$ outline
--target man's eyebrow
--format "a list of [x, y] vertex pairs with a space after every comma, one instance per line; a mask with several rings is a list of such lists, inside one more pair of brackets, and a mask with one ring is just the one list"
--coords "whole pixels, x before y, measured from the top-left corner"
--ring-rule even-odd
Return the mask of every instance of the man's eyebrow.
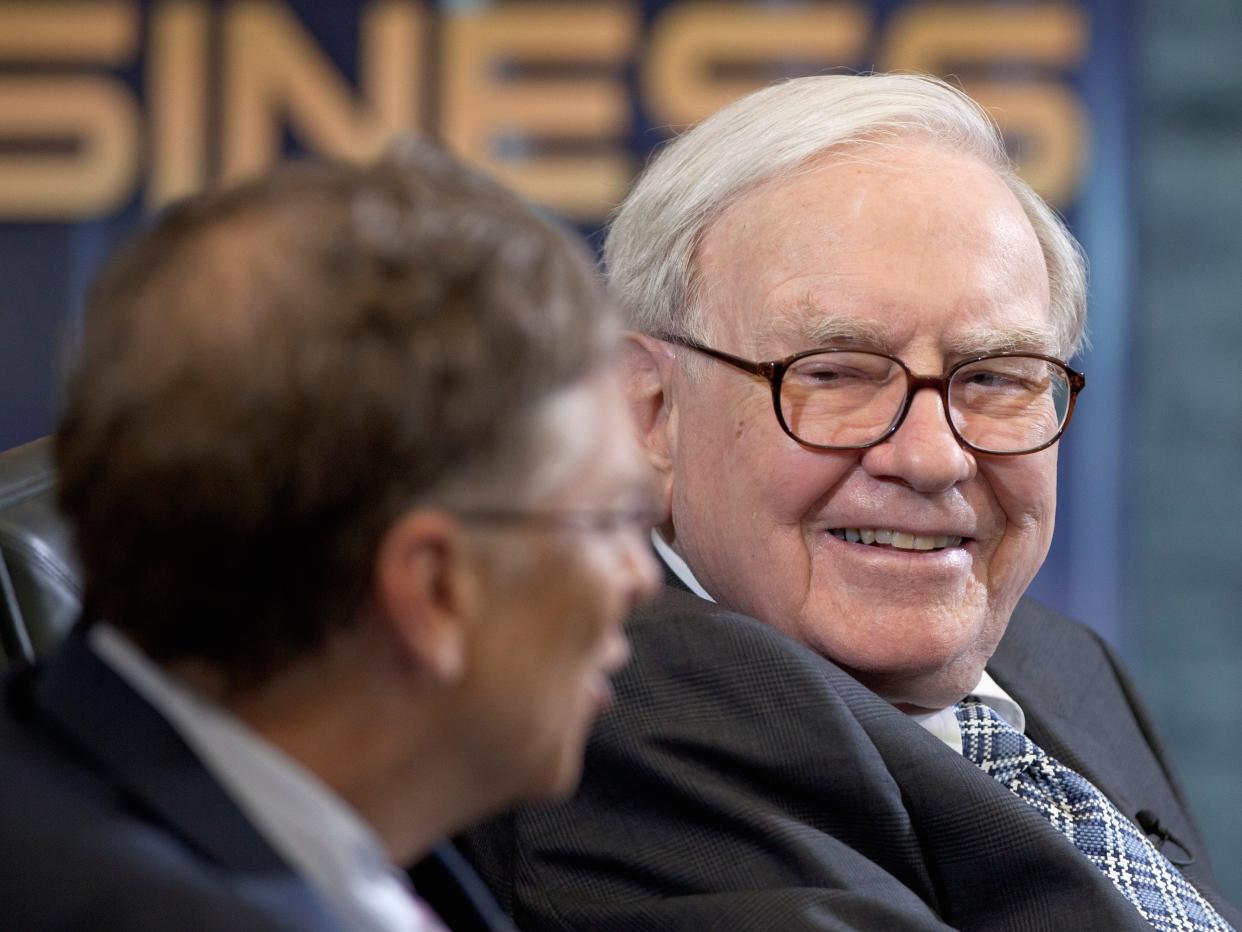
[[1009, 327], [991, 327], [983, 326], [961, 330], [949, 336], [945, 349], [955, 356], [964, 357], [1009, 352], [1034, 352], [1046, 354], [1054, 353], [1058, 343], [1056, 332], [1050, 327], [1020, 325]]
[[[877, 320], [849, 315], [836, 315], [826, 312], [818, 303], [807, 298], [776, 312], [756, 330], [760, 340], [771, 339], [786, 341], [794, 350], [841, 344], [854, 345], [892, 354], [895, 350], [889, 328]], [[963, 357], [1009, 352], [1055, 353], [1059, 342], [1056, 330], [1050, 326], [1031, 325], [997, 326], [980, 325], [961, 329], [947, 337], [944, 349], [951, 355]]]
[[757, 331], [760, 338], [771, 338], [789, 340], [794, 349], [807, 349], [841, 343], [856, 344], [888, 352], [892, 350], [887, 326], [875, 320], [845, 315], [834, 315], [826, 312], [818, 305], [805, 299], [788, 308], [775, 312]]

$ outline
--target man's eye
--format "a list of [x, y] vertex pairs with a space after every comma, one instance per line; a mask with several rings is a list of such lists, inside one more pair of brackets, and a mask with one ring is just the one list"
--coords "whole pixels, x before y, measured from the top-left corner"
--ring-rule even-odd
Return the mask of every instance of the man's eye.
[[802, 370], [797, 374], [803, 379], [820, 383], [826, 383], [839, 380], [845, 376], [838, 369], [829, 369], [811, 368], [813, 369]]
[[883, 380], [884, 373], [867, 368], [833, 365], [814, 365], [799, 368], [792, 374], [798, 379], [811, 384], [856, 383], [867, 383]]
[[1019, 383], [1010, 375], [997, 372], [977, 371], [972, 373], [964, 380], [966, 384], [983, 388], [994, 388], [1015, 387]]
[[615, 526], [619, 529], [623, 528], [632, 529], [647, 533], [659, 523], [661, 519], [658, 511], [653, 507], [644, 505], [622, 510], [615, 515]]

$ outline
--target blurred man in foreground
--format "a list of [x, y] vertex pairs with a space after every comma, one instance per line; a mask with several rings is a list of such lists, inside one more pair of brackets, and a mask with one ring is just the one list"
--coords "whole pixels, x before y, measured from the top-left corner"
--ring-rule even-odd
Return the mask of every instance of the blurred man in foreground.
[[[55, 657], [6, 681], [0, 725], [0, 900], [7, 929], [506, 929], [509, 925], [441, 837], [517, 801], [561, 796], [577, 782], [587, 727], [608, 696], [607, 678], [627, 655], [619, 622], [656, 580], [649, 550], [650, 482], [610, 363], [618, 331], [581, 248], [501, 189], [434, 152], [410, 146], [375, 168], [305, 163], [241, 188], [177, 205], [106, 268], [90, 295], [82, 350], [55, 443], [62, 507], [73, 525], [85, 573], [86, 618]], [[417, 861], [412, 886], [397, 868]]]
[[629, 384], [631, 406], [672, 515], [654, 540], [667, 568], [665, 593], [630, 626], [635, 661], [619, 682], [619, 706], [591, 739], [583, 788], [567, 806], [520, 812], [472, 838], [472, 854], [522, 927], [605, 930], [800, 929], [1227, 929], [1237, 914], [1219, 898], [1193, 821], [1126, 678], [1096, 635], [1022, 597], [1049, 549], [1055, 512], [1057, 445], [1085, 379], [1066, 364], [1083, 340], [1086, 277], [1078, 248], [1060, 220], [1014, 173], [990, 119], [961, 93], [937, 81], [911, 76], [827, 77], [788, 81], [731, 105], [673, 143], [651, 165], [618, 214], [605, 247], [609, 278], [630, 317]]

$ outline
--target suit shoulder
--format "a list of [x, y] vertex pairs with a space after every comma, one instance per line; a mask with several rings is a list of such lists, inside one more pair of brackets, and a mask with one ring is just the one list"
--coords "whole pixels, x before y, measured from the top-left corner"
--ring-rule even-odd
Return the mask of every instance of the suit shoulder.
[[632, 661], [614, 677], [616, 704], [596, 723], [587, 746], [585, 776], [580, 800], [592, 794], [672, 798], [701, 799], [708, 785], [737, 796], [744, 809], [757, 786], [797, 783], [789, 774], [820, 775], [805, 787], [807, 797], [796, 806], [820, 807], [830, 795], [854, 805], [852, 784], [834, 780], [827, 788], [821, 776], [852, 770], [862, 764], [876, 771], [876, 781], [891, 785], [870, 731], [882, 720], [892, 727], [914, 728], [906, 717], [830, 661], [760, 621], [721, 608], [672, 589], [637, 618], [629, 631], [633, 647]]
[[324, 914], [305, 908], [307, 889], [291, 874], [281, 878], [242, 875], [206, 857], [159, 820], [44, 722], [25, 713], [23, 682], [10, 681], [0, 713], [0, 833], [6, 854], [0, 867], [0, 896], [7, 926], [29, 930], [110, 929], [120, 932], [174, 928], [187, 930], [274, 929], [326, 929]]
[[726, 662], [752, 660], [758, 657], [778, 662], [815, 667], [826, 662], [807, 647], [774, 627], [755, 618], [725, 608], [678, 589], [666, 587], [655, 599], [638, 609], [628, 621], [627, 632], [637, 651], [662, 655], [690, 666], [701, 665], [707, 658]]
[[1012, 666], [1025, 666], [1034, 660], [1043, 665], [1058, 660], [1096, 664], [1104, 662], [1113, 667], [1118, 666], [1117, 658], [1106, 642], [1089, 626], [1033, 599], [1023, 598], [1018, 603], [994, 656], [1004, 664]]
[[330, 923], [323, 914], [282, 908], [270, 895], [251, 896], [224, 883], [194, 882], [150, 872], [143, 872], [85, 897], [74, 898], [72, 905], [50, 923], [23, 925], [25, 929], [35, 930], [45, 928], [68, 932], [108, 929], [112, 932], [159, 932], [170, 928], [186, 932], [232, 932], [241, 928], [251, 932], [343, 932], [342, 927]]
[[[0, 868], [0, 901], [5, 903], [6, 918], [23, 928], [75, 927], [83, 910], [92, 915], [122, 889], [132, 896], [149, 886], [176, 885], [194, 874], [188, 863], [187, 852], [170, 836], [128, 811], [125, 798], [81, 761], [59, 749], [55, 737], [5, 715], [0, 723], [0, 778], [5, 788], [0, 797], [0, 835], [5, 838], [6, 860]], [[105, 925], [110, 928], [140, 927], [122, 923]], [[120, 912], [120, 902], [111, 905]]]
[[615, 678], [618, 703], [609, 720], [675, 717], [682, 724], [697, 714], [710, 716], [726, 710], [735, 723], [757, 717], [798, 715], [800, 709], [820, 719], [849, 704], [879, 699], [830, 661], [771, 626], [749, 616], [729, 611], [677, 589], [667, 588], [657, 599], [634, 614], [626, 630], [632, 646], [632, 660]]
[[1053, 608], [1030, 597], [1023, 597], [1018, 603], [1012, 615], [1007, 635], [1013, 632], [1023, 635], [1053, 636], [1059, 638], [1082, 639], [1095, 643], [1101, 643], [1099, 636], [1092, 628], [1082, 622], [1065, 615]]

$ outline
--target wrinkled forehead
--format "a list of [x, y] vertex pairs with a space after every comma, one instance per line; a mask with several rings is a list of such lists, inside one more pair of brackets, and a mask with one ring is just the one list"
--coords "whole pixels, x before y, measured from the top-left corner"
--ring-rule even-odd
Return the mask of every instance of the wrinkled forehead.
[[[804, 348], [845, 346], [869, 349], [895, 355], [903, 349], [905, 328], [895, 327], [890, 320], [866, 316], [866, 309], [845, 311], [805, 295], [801, 300], [773, 309], [771, 313], [744, 322], [756, 346], [790, 346]], [[950, 356], [963, 357], [1008, 352], [1056, 353], [1059, 336], [1051, 322], [1039, 314], [1025, 315], [1017, 307], [1012, 314], [1001, 308], [981, 322], [961, 320], [942, 334], [937, 344]]]
[[799, 348], [840, 343], [861, 344], [893, 353], [918, 330], [935, 329], [938, 343], [947, 351], [1054, 350], [1058, 339], [1050, 317], [1049, 283], [1042, 250], [1028, 216], [1004, 179], [991, 167], [971, 156], [911, 142], [823, 159], [791, 175], [758, 185], [723, 210], [705, 229], [695, 256], [698, 320], [711, 336], [732, 337], [735, 347], [756, 350], [777, 344]]

